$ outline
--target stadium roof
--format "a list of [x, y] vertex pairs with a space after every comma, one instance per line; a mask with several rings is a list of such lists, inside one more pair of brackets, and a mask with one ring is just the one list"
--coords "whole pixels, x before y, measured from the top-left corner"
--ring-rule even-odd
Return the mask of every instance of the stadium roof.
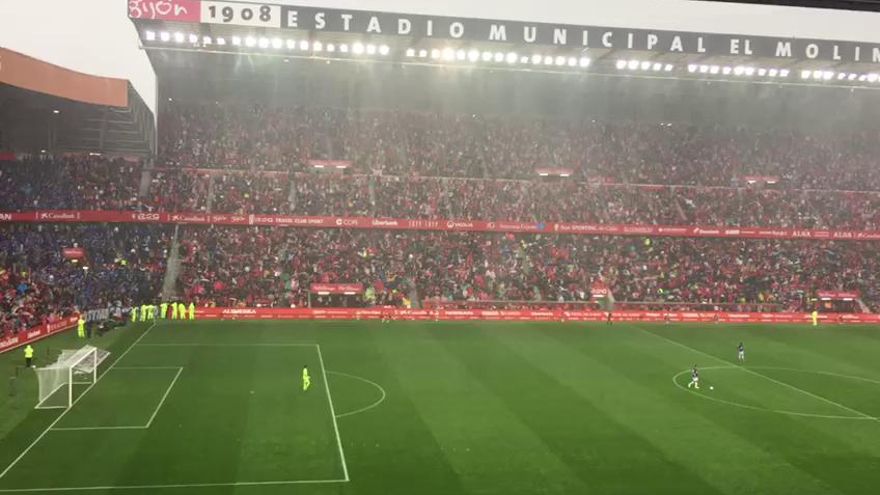
[[152, 114], [129, 82], [124, 80], [94, 76], [73, 71], [5, 49], [0, 49], [5, 69], [0, 74], [0, 149], [35, 153], [44, 150], [55, 152], [95, 152], [119, 155], [147, 155], [154, 151], [156, 142]]

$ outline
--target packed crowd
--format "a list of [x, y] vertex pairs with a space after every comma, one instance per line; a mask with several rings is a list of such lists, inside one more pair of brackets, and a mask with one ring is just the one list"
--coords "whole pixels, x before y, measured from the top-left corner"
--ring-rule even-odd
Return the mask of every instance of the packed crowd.
[[600, 281], [610, 288], [617, 302], [636, 301], [662, 304], [695, 303], [727, 305], [764, 304], [783, 310], [806, 310], [809, 296], [819, 290], [856, 290], [872, 310], [880, 309], [880, 293], [877, 288], [880, 253], [871, 244], [798, 241], [747, 241], [564, 236], [548, 235], [481, 234], [251, 228], [242, 229], [191, 227], [185, 235], [186, 256], [179, 282], [187, 298], [215, 304], [274, 307], [301, 307], [308, 304], [311, 283], [360, 283], [369, 290], [363, 297], [349, 298], [345, 304], [400, 304], [404, 297], [448, 301], [590, 301], [593, 284]]
[[302, 171], [311, 159], [349, 159], [358, 172], [368, 174], [532, 179], [537, 168], [571, 169], [575, 179], [611, 179], [615, 182], [717, 186], [737, 185], [746, 176], [776, 176], [792, 189], [880, 190], [880, 172], [875, 165], [880, 146], [877, 133], [816, 136], [783, 131], [761, 132], [755, 130], [638, 123], [552, 120], [530, 115], [483, 116], [392, 111], [290, 108], [249, 105], [174, 105], [167, 106], [160, 116], [160, 158], [169, 164], [193, 167]]
[[[128, 225], [109, 226], [104, 225], [18, 224], [14, 225], [0, 225], [0, 335], [14, 332], [57, 319], [73, 312], [104, 308], [111, 304], [124, 307], [155, 297], [158, 293], [164, 276], [171, 229], [156, 226]], [[82, 248], [85, 258], [75, 260], [64, 258], [64, 248]]]
[[213, 173], [160, 169], [147, 171], [147, 188], [144, 196], [137, 195], [143, 171], [139, 165], [119, 160], [69, 157], [57, 160], [37, 160], [0, 166], [0, 211], [18, 211], [34, 209], [111, 209], [157, 211], [365, 216], [427, 219], [502, 220], [533, 222], [575, 222], [671, 225], [756, 226], [828, 229], [880, 230], [880, 192], [801, 190], [757, 186], [723, 187], [599, 184], [569, 180], [541, 181], [302, 173], [286, 174], [233, 172]]
[[[0, 164], [0, 212], [42, 209], [68, 209], [285, 214], [539, 222], [572, 222], [880, 230], [880, 135], [866, 133], [842, 137], [651, 124], [579, 122], [508, 116], [444, 115], [412, 112], [285, 108], [238, 105], [172, 105], [160, 115], [160, 149], [156, 164], [94, 155], [34, 156]], [[420, 232], [186, 227], [182, 236], [183, 262], [178, 280], [179, 294], [200, 304], [282, 307], [313, 305], [407, 305], [413, 300], [489, 302], [499, 300], [581, 304], [589, 300], [592, 284], [607, 283], [618, 301], [640, 301], [652, 304], [757, 305], [786, 310], [807, 310], [808, 295], [818, 290], [857, 290], [870, 310], [880, 310], [880, 253], [873, 243], [711, 240]], [[43, 225], [0, 225], [0, 332], [17, 331], [81, 309], [143, 303], [158, 296], [171, 243], [170, 226]], [[361, 283], [367, 290], [356, 297], [311, 295], [311, 283]], [[345, 160], [352, 166], [344, 173], [319, 173], [310, 160]], [[74, 262], [61, 255], [64, 247], [83, 247], [87, 258]], [[539, 177], [536, 168], [569, 169], [568, 177]]]

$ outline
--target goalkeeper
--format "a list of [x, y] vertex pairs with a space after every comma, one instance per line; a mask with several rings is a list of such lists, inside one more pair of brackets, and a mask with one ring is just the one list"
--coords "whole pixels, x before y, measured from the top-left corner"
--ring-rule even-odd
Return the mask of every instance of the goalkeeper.
[[310, 387], [311, 383], [310, 376], [308, 370], [307, 365], [303, 365], [302, 376], [302, 381], [303, 391], [307, 391]]

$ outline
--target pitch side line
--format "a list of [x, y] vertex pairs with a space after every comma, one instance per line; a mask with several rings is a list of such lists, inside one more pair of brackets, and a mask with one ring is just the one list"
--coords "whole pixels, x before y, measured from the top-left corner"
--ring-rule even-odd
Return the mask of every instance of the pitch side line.
[[88, 491], [103, 490], [101, 491], [114, 490], [139, 490], [162, 489], [189, 488], [224, 487], [251, 486], [276, 486], [308, 484], [346, 483], [350, 481], [346, 479], [330, 479], [326, 480], [298, 480], [276, 481], [237, 482], [219, 483], [164, 484], [152, 485], [135, 485], [76, 487], [32, 488], [8, 489], [0, 489], [0, 493], [56, 492]]
[[345, 481], [349, 481], [349, 476], [344, 452], [339, 431], [335, 410], [330, 392], [328, 374], [325, 368], [320, 345], [314, 344], [319, 358], [319, 362], [322, 369], [323, 381], [331, 412], [334, 430], [336, 435], [337, 444], [341, 460], [343, 471]]
[[662, 340], [680, 347], [703, 355], [711, 358], [715, 360], [732, 366], [736, 366], [740, 369], [749, 373], [790, 389], [850, 412], [865, 419], [877, 420], [877, 418], [834, 401], [765, 375], [743, 366], [738, 366], [732, 362], [707, 353], [673, 340], [643, 329], [639, 327], [634, 327], [644, 332]]
[[32, 449], [78, 402], [84, 396], [119, 362], [153, 329], [156, 324], [155, 322], [148, 327], [146, 331], [127, 348], [88, 388], [74, 400], [70, 407], [64, 410], [27, 448], [0, 473], [0, 480]]

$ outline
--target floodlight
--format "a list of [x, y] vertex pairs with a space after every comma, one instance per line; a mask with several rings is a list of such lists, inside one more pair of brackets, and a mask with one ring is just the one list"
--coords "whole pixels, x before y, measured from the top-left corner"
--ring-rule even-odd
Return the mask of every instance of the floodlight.
[[148, 30], [144, 32], [145, 36], [146, 41], [155, 41], [156, 39], [156, 34], [154, 31]]
[[379, 46], [379, 51], [380, 55], [385, 56], [389, 54], [390, 52], [390, 47], [387, 45], [385, 45], [384, 44]]

